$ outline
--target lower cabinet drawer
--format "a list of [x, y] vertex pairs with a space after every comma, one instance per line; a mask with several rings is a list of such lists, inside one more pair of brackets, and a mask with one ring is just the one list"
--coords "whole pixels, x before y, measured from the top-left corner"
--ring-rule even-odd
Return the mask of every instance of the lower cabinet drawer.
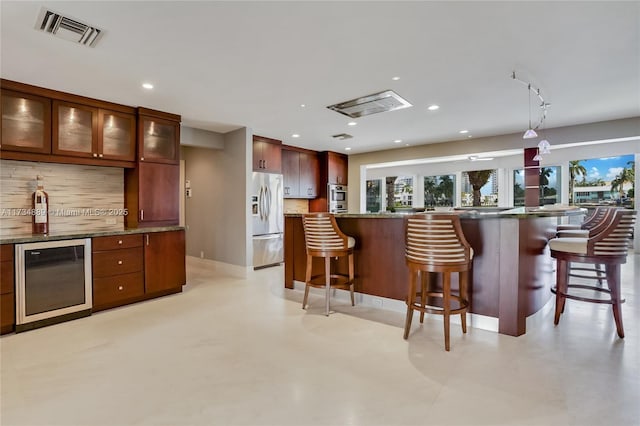
[[144, 281], [142, 272], [132, 273], [93, 279], [93, 305], [98, 308], [105, 306], [114, 307], [120, 302], [125, 302], [131, 299], [144, 295]]
[[9, 333], [13, 331], [15, 324], [15, 298], [14, 293], [9, 293], [0, 295], [0, 334]]
[[93, 278], [99, 278], [142, 271], [143, 269], [143, 250], [141, 246], [134, 248], [95, 252], [93, 254]]

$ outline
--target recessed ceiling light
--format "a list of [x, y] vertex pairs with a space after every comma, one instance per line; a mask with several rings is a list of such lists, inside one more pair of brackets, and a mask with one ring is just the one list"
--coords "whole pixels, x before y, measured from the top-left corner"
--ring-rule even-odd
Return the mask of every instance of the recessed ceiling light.
[[301, 104], [300, 106], [301, 108], [305, 108], [306, 106], [306, 104]]
[[407, 143], [406, 145], [405, 143], [405, 146], [409, 146], [411, 145]]
[[349, 126], [353, 126], [357, 125], [357, 122], [352, 121], [347, 123]]
[[428, 107], [428, 110], [433, 111], [438, 110], [440, 108], [439, 105], [433, 104]]
[[346, 152], [347, 151], [349, 151], [353, 148], [349, 147], [345, 147]]
[[292, 138], [298, 138], [301, 136], [298, 134], [292, 134]]
[[461, 134], [465, 134], [469, 132], [468, 130], [462, 130], [458, 132]]
[[394, 143], [400, 143], [403, 141], [401, 139], [398, 139], [394, 140]]
[[472, 136], [473, 135], [468, 135], [468, 138], [471, 138]]
[[153, 84], [149, 83], [143, 83], [142, 86], [143, 88], [148, 89], [149, 89], [149, 90], [154, 88]]
[[393, 82], [394, 81], [396, 81], [400, 80], [400, 77], [399, 76], [396, 76], [392, 77]]

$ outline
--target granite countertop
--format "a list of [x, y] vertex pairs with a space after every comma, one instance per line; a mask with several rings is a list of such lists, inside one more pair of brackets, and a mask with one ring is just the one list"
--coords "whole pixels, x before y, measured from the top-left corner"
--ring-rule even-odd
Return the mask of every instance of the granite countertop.
[[110, 230], [85, 231], [74, 233], [53, 233], [45, 235], [33, 234], [29, 234], [6, 236], [0, 237], [0, 244], [7, 244], [26, 243], [63, 240], [85, 238], [108, 236], [134, 234], [172, 231], [179, 230], [184, 230], [185, 228], [181, 226], [167, 226], [163, 227], [158, 227], [138, 228], [124, 229], [120, 231]]
[[[520, 207], [509, 209], [487, 209], [484, 212], [482, 208], [473, 209], [473, 208], [448, 211], [429, 211], [425, 213], [440, 214], [456, 214], [463, 218], [483, 219], [500, 218], [518, 218], [541, 217], [559, 217], [586, 214], [587, 210], [582, 208], [563, 206], [543, 206], [541, 207]], [[341, 213], [335, 214], [335, 218], [375, 218], [379, 219], [394, 218], [403, 218], [411, 214], [417, 214], [413, 212], [394, 213], [385, 212], [381, 213]], [[286, 213], [285, 217], [302, 217], [303, 213]]]

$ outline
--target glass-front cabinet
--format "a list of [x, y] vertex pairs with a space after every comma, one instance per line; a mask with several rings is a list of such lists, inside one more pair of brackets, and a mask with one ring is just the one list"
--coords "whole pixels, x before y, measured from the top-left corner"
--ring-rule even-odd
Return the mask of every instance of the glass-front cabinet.
[[136, 120], [135, 115], [99, 109], [98, 124], [99, 131], [98, 138], [98, 152], [100, 158], [129, 161], [135, 161], [135, 152]]
[[176, 164], [178, 162], [179, 144], [179, 122], [155, 117], [140, 115], [138, 127], [139, 135], [139, 161]]
[[1, 132], [1, 146], [2, 150], [49, 154], [51, 150], [51, 102], [49, 98], [2, 89], [1, 112], [2, 119]]
[[53, 154], [70, 156], [91, 157], [98, 157], [97, 147], [98, 109], [83, 105], [65, 102], [57, 100], [53, 102]]

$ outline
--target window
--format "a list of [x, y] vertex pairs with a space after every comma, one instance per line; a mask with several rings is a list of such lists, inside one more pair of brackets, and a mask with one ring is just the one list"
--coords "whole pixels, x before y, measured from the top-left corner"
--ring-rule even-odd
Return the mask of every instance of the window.
[[569, 194], [571, 203], [576, 204], [611, 205], [624, 205], [633, 208], [634, 190], [634, 178], [635, 170], [634, 155], [623, 155], [621, 156], [579, 160], [573, 160], [569, 162]]
[[387, 199], [387, 209], [390, 210], [397, 208], [412, 207], [413, 203], [413, 177], [409, 176], [391, 176], [385, 178]]
[[376, 179], [372, 180], [366, 180], [366, 212], [371, 213], [376, 213], [381, 211], [382, 207], [382, 185], [380, 179]]
[[[560, 179], [560, 167], [556, 166], [552, 166], [548, 167], [541, 167], [539, 184], [540, 190], [540, 205], [560, 203], [561, 184]], [[522, 168], [518, 170], [514, 170], [514, 206], [524, 206], [525, 194], [524, 172]]]
[[498, 205], [498, 189], [497, 169], [483, 170], [462, 172], [462, 192], [461, 203], [462, 207], [477, 206], [489, 207]]
[[424, 177], [424, 203], [425, 207], [447, 206], [450, 207], [454, 205], [455, 195], [455, 175], [439, 175], [435, 176], [428, 176]]

